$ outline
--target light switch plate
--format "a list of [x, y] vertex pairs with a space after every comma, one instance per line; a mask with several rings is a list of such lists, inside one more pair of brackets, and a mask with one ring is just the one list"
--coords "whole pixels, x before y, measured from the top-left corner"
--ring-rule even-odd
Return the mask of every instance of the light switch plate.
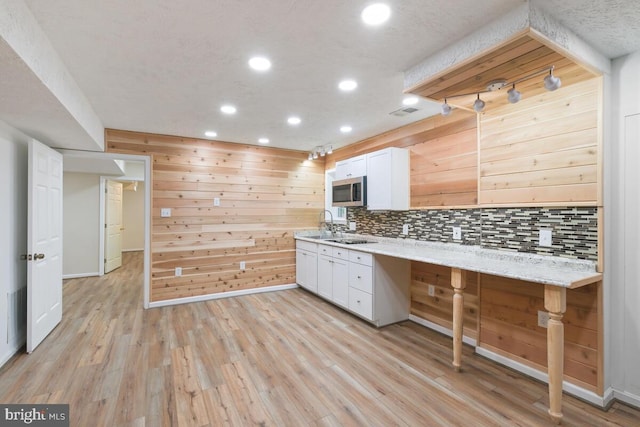
[[161, 213], [160, 211], [161, 217], [171, 217], [171, 208], [161, 208]]
[[240, 264], [240, 270], [243, 270], [243, 272], [246, 268], [246, 263], [245, 261], [241, 261]]
[[356, 229], [356, 222], [349, 222], [349, 230], [351, 231], [355, 231]]
[[551, 247], [552, 245], [552, 230], [550, 229], [540, 229], [539, 232], [539, 246], [544, 247]]
[[217, 197], [213, 199], [213, 205], [216, 206], [220, 206], [220, 198]]
[[409, 224], [404, 224], [402, 230], [402, 234], [404, 235], [408, 235], [409, 233]]
[[453, 226], [452, 229], [453, 239], [456, 240], [462, 240], [461, 227]]
[[176, 267], [175, 270], [175, 276], [178, 277], [182, 276], [182, 267]]
[[433, 297], [434, 295], [435, 297], [435, 286], [430, 284], [429, 286], [428, 284], [428, 295]]

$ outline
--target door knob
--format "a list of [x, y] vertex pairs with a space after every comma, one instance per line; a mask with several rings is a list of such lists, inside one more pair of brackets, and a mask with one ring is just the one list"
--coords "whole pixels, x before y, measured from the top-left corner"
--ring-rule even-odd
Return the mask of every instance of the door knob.
[[43, 259], [45, 258], [45, 254], [41, 254], [43, 253], [39, 254], [34, 254], [34, 260]]

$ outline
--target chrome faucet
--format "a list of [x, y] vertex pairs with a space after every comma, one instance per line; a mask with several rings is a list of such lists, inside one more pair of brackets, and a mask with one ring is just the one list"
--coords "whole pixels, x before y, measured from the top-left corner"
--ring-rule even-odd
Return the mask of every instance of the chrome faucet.
[[330, 210], [324, 209], [326, 210], [321, 211], [320, 215], [319, 228], [320, 233], [322, 234], [322, 229], [323, 225], [324, 225], [326, 229], [326, 220], [325, 213], [329, 213], [330, 217], [330, 221], [331, 225], [329, 229], [331, 237], [335, 236], [334, 235], [334, 230], [335, 230], [332, 212]]

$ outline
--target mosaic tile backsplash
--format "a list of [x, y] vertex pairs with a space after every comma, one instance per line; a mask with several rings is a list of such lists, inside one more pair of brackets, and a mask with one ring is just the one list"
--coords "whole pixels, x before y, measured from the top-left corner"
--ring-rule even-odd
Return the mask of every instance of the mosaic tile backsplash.
[[[347, 222], [357, 222], [357, 233], [392, 238], [407, 238], [426, 241], [446, 242], [481, 246], [494, 249], [550, 255], [586, 260], [597, 261], [597, 208], [492, 208], [437, 210], [383, 211], [368, 211], [364, 208], [347, 208]], [[538, 247], [538, 235], [540, 229], [552, 229], [553, 239], [551, 247]], [[455, 225], [462, 228], [462, 240], [453, 240], [452, 229]], [[409, 224], [409, 235], [402, 234], [403, 224]]]

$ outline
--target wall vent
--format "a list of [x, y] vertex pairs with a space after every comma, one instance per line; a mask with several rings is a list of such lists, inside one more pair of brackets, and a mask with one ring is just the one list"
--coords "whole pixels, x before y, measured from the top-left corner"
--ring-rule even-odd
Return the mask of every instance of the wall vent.
[[402, 117], [415, 112], [419, 110], [419, 109], [411, 107], [405, 107], [407, 108], [403, 108], [390, 112], [392, 113], [388, 113], [393, 116]]
[[7, 293], [7, 343], [14, 343], [23, 339], [26, 332], [26, 312], [27, 288], [24, 287], [15, 291]]

